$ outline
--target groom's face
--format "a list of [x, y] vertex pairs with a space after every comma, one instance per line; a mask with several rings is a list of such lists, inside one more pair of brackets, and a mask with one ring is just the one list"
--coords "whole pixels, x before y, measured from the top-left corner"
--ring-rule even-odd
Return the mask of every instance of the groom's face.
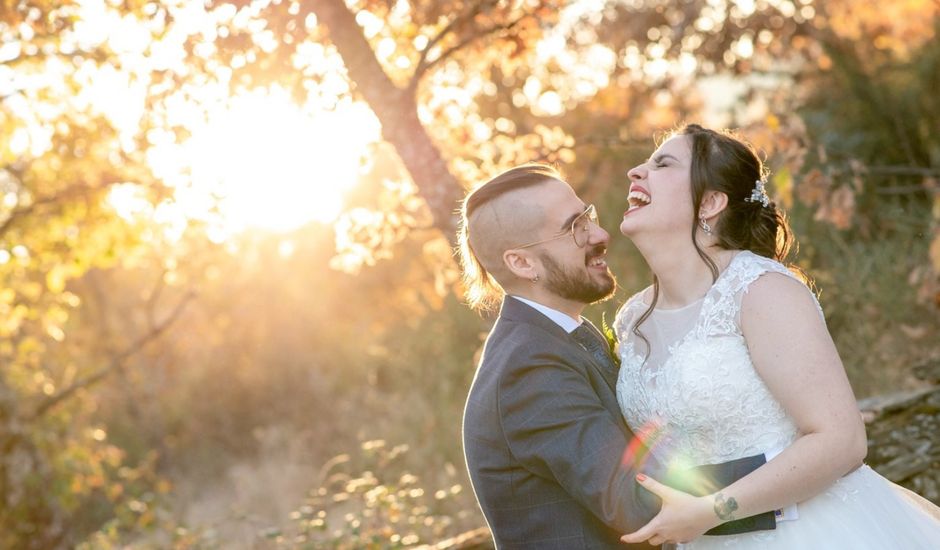
[[606, 254], [606, 244], [593, 247], [585, 251], [585, 264], [581, 266], [575, 266], [567, 267], [563, 264], [555, 261], [550, 254], [544, 253], [539, 255], [547, 271], [546, 286], [551, 292], [567, 300], [588, 304], [604, 300], [612, 296], [616, 288], [616, 280], [606, 267], [601, 271], [594, 273], [592, 269], [587, 266], [593, 259]]
[[[571, 235], [549, 241], [535, 247], [535, 252], [543, 266], [545, 288], [554, 294], [567, 300], [587, 304], [610, 298], [616, 288], [616, 281], [606, 265], [606, 256], [609, 234], [600, 226], [591, 221], [586, 239], [581, 239], [581, 244]], [[566, 183], [558, 182], [553, 189], [542, 189], [539, 193], [547, 226], [543, 234], [548, 235], [569, 223], [585, 210], [586, 206]]]

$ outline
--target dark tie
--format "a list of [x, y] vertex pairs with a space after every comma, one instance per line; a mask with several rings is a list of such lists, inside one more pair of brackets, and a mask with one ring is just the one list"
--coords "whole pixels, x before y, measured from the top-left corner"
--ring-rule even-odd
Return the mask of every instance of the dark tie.
[[585, 322], [576, 328], [571, 334], [579, 344], [581, 344], [600, 364], [609, 369], [615, 372], [619, 369], [611, 355], [607, 341], [602, 339], [601, 335], [597, 331], [593, 329]]

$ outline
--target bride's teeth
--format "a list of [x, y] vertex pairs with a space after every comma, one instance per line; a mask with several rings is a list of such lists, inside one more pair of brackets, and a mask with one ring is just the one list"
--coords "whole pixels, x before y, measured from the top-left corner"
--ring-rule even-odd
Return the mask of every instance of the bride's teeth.
[[628, 197], [628, 201], [631, 207], [634, 208], [647, 205], [652, 201], [649, 195], [643, 192], [638, 190], [634, 190], [629, 193]]

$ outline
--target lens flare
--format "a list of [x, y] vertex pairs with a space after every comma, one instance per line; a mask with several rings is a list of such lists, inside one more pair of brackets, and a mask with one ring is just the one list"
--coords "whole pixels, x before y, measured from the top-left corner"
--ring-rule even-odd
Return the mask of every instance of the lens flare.
[[636, 471], [642, 471], [648, 459], [650, 454], [660, 443], [663, 439], [665, 432], [662, 424], [657, 421], [649, 421], [639, 429], [634, 431], [634, 437], [630, 442], [624, 452], [621, 463], [624, 468], [632, 468]]
[[707, 495], [720, 489], [725, 485], [715, 476], [719, 474], [708, 465], [695, 464], [679, 451], [675, 442], [675, 434], [670, 434], [666, 423], [656, 420], [651, 420], [639, 428], [625, 450], [622, 460], [622, 467], [631, 468], [636, 472], [644, 471], [652, 454], [660, 464], [667, 466], [667, 472], [657, 474], [663, 477], [657, 480], [673, 488], [698, 496]]

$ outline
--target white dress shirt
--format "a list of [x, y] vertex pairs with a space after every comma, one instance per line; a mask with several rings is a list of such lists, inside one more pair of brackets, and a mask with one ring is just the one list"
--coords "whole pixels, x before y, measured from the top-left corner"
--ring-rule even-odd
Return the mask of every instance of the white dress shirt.
[[513, 295], [512, 297], [532, 307], [549, 318], [569, 334], [582, 324], [582, 319], [574, 319], [566, 314], [528, 299]]

